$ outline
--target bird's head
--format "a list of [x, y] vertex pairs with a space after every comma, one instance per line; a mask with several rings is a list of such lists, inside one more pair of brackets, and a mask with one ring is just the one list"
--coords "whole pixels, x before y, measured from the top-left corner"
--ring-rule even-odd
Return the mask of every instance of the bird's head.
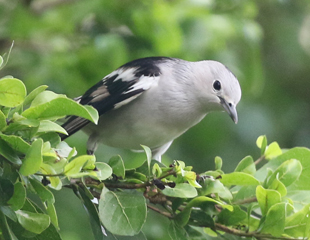
[[236, 107], [241, 98], [241, 90], [240, 85], [237, 79], [233, 73], [224, 65], [218, 62], [214, 61], [200, 61], [200, 75], [198, 83], [200, 90], [200, 99], [203, 105], [205, 105], [208, 111], [224, 110], [228, 113], [232, 120], [236, 123], [238, 122], [238, 116], [237, 112]]

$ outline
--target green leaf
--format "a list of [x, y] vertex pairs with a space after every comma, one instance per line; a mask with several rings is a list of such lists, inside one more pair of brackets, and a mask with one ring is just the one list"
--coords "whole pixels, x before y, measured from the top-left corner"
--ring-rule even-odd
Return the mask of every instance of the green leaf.
[[23, 103], [24, 107], [25, 107], [29, 106], [36, 96], [45, 90], [48, 86], [47, 85], [44, 85], [40, 86], [35, 89], [27, 95]]
[[0, 132], [0, 137], [5, 141], [16, 151], [26, 154], [30, 147], [30, 145], [20, 137], [18, 136], [13, 135], [9, 135], [1, 134]]
[[259, 184], [256, 189], [256, 194], [257, 200], [261, 209], [262, 214], [265, 215], [266, 215], [269, 210], [272, 206], [281, 202], [281, 197], [280, 193], [274, 190], [265, 189], [261, 186]]
[[162, 174], [162, 169], [160, 168], [158, 163], [154, 163], [156, 164], [153, 164], [152, 171], [152, 175], [156, 177], [157, 178], [159, 178]]
[[50, 203], [47, 203], [46, 206], [46, 211], [49, 216], [51, 221], [56, 228], [59, 229], [58, 219], [56, 211], [54, 204]]
[[0, 139], [0, 155], [1, 155], [6, 159], [12, 163], [14, 164], [21, 165], [22, 163], [22, 162], [15, 151], [2, 139]]
[[196, 225], [197, 222], [197, 225], [195, 226], [201, 226], [214, 228], [215, 226], [214, 220], [210, 215], [205, 212], [201, 210], [192, 209], [192, 211], [190, 217], [191, 222], [194, 221]]
[[183, 174], [183, 178], [192, 186], [196, 188], [201, 188], [201, 185], [196, 181], [197, 177], [196, 173], [192, 171], [184, 171]]
[[145, 153], [146, 153], [148, 168], [148, 173], [149, 177], [151, 175], [151, 171], [150, 166], [152, 159], [152, 153], [150, 148], [146, 146], [142, 145], [140, 146], [143, 148]]
[[18, 210], [22, 208], [25, 202], [26, 198], [26, 191], [22, 183], [20, 182], [16, 182], [14, 186], [14, 193], [13, 195], [8, 202], [8, 203], [14, 211]]
[[145, 167], [146, 171], [145, 174], [147, 175], [148, 170], [147, 167], [147, 162], [145, 160], [145, 154], [141, 152], [138, 152], [134, 154], [134, 157], [124, 158], [123, 158], [126, 171], [127, 170], [136, 169], [144, 165], [145, 163]]
[[108, 164], [101, 162], [96, 162], [95, 164], [96, 168], [95, 172], [94, 170], [92, 176], [95, 176], [98, 180], [102, 181], [108, 178], [112, 175], [112, 169]]
[[21, 80], [14, 78], [5, 78], [0, 80], [0, 105], [8, 107], [15, 107], [19, 105], [23, 102], [26, 95], [26, 90], [25, 86]]
[[95, 205], [91, 200], [87, 194], [85, 192], [83, 188], [79, 187], [77, 193], [83, 204], [88, 214], [90, 222], [90, 225], [92, 229], [95, 239], [104, 239], [104, 236], [102, 232], [100, 219], [99, 218], [97, 207]]
[[[82, 105], [87, 111], [90, 116], [91, 120], [90, 118], [89, 120], [96, 124], [98, 123], [99, 117], [97, 110], [94, 107], [86, 105]], [[88, 119], [87, 117], [86, 119]]]
[[188, 239], [186, 235], [186, 232], [183, 227], [179, 226], [179, 225], [172, 222], [171, 222], [170, 226], [168, 228], [168, 232], [170, 239], [171, 240], [186, 240]]
[[199, 207], [203, 206], [206, 202], [210, 202], [214, 204], [217, 204], [221, 206], [225, 209], [228, 209], [229, 211], [233, 211], [233, 206], [226, 204], [209, 197], [201, 196], [193, 199], [187, 204], [185, 208]]
[[55, 199], [53, 193], [48, 189], [44, 186], [43, 185], [42, 183], [35, 179], [31, 178], [29, 178], [29, 180], [37, 195], [38, 196], [39, 196], [42, 202], [47, 202], [52, 204], [55, 203]]
[[223, 209], [218, 216], [218, 222], [223, 224], [226, 226], [231, 226], [236, 225], [247, 218], [247, 213], [242, 210], [241, 209], [239, 206], [235, 205], [234, 207], [233, 205], [233, 211], [230, 211], [226, 209]]
[[298, 210], [302, 209], [305, 205], [309, 204], [310, 195], [310, 191], [308, 190], [289, 190], [287, 193], [286, 197], [290, 199], [294, 202], [294, 207]]
[[108, 163], [112, 169], [114, 174], [119, 177], [124, 178], [125, 178], [125, 168], [123, 160], [120, 155], [116, 155], [118, 156], [114, 156], [111, 158], [110, 159]]
[[[48, 175], [56, 175], [57, 173], [53, 167], [51, 165], [43, 163], [40, 168], [42, 173]], [[54, 176], [56, 177], [47, 177], [47, 179], [51, 182], [50, 185], [53, 188], [57, 190], [60, 190], [62, 186], [62, 183], [58, 176]]]
[[295, 159], [296, 159], [301, 163], [302, 167], [302, 171], [298, 179], [289, 186], [287, 190], [289, 191], [294, 190], [310, 190], [310, 183], [309, 185], [310, 177], [310, 150], [306, 148], [301, 147], [297, 147], [289, 150], [284, 153], [266, 164], [258, 171], [257, 170], [256, 177], [263, 182], [266, 177], [267, 168], [273, 171], [274, 171], [283, 163], [288, 160]]
[[283, 197], [287, 195], [287, 190], [284, 184], [280, 181], [279, 181], [278, 177], [279, 177], [277, 174], [276, 180], [275, 178], [271, 184], [270, 184], [268, 188], [271, 189], [278, 191], [281, 195], [281, 197]]
[[41, 165], [43, 161], [42, 156], [42, 151], [43, 141], [42, 139], [38, 139], [34, 141], [31, 146], [28, 150], [26, 154], [25, 158], [23, 161], [23, 163], [19, 171], [22, 175], [27, 176], [35, 173], [40, 170], [40, 165]]
[[28, 130], [29, 130], [32, 128], [38, 128], [40, 123], [38, 120], [32, 119], [27, 119], [23, 117], [22, 117], [18, 119], [12, 119], [15, 121], [12, 123], [7, 127], [5, 132], [13, 133], [17, 131]]
[[55, 132], [61, 133], [67, 135], [68, 133], [67, 134], [66, 130], [56, 123], [48, 120], [42, 120], [41, 122], [40, 120], [40, 125], [38, 131], [38, 133]]
[[18, 240], [18, 239], [15, 235], [8, 223], [6, 218], [4, 214], [0, 211], [0, 222], [1, 230], [1, 234], [0, 236], [4, 238], [2, 239]]
[[[255, 197], [256, 193], [256, 187], [255, 185], [252, 185], [248, 186], [244, 186], [240, 188], [238, 188], [238, 190], [234, 197], [234, 202], [237, 201], [243, 201], [243, 200]], [[234, 189], [230, 190], [233, 192]]]
[[[53, 224], [50, 224], [48, 228], [43, 231], [42, 233], [38, 234], [33, 233], [23, 230], [19, 224], [17, 222], [16, 225], [13, 225], [14, 231], [17, 235], [18, 234], [19, 239], [25, 239], [26, 236], [31, 239], [34, 238], [37, 240], [61, 240], [61, 238], [59, 232], [58, 232]], [[40, 213], [42, 214], [43, 212], [34, 202], [29, 199], [27, 199], [24, 206], [22, 210], [35, 213]], [[17, 231], [15, 230], [19, 229], [22, 231]]]
[[179, 183], [173, 188], [168, 187], [170, 186], [166, 186], [164, 190], [162, 192], [164, 195], [172, 197], [187, 198], [192, 198], [197, 196], [197, 192], [196, 188], [186, 183]]
[[76, 152], [75, 148], [70, 147], [66, 142], [63, 141], [58, 144], [57, 145], [55, 151], [56, 151], [58, 156], [65, 158], [70, 159], [74, 156], [76, 156], [77, 152]]
[[193, 208], [184, 208], [183, 211], [182, 211], [176, 215], [174, 219], [178, 226], [184, 227], [188, 222], [189, 221], [192, 209]]
[[270, 177], [267, 184], [268, 186], [272, 184], [272, 183], [276, 178], [280, 181], [287, 187], [291, 185], [293, 183], [298, 179], [302, 172], [302, 167], [301, 163], [297, 160], [295, 159], [291, 159], [282, 163], [275, 171]]
[[247, 156], [241, 160], [237, 166], [235, 170], [235, 172], [243, 172], [252, 175], [254, 175], [256, 171], [256, 167], [253, 160], [252, 156]]
[[94, 164], [96, 160], [95, 156], [93, 155], [84, 155], [77, 157], [68, 163], [65, 167], [64, 172], [66, 176], [71, 177], [77, 177], [77, 176], [86, 165], [86, 164], [90, 164], [93, 165], [92, 169], [95, 169], [95, 165]]
[[215, 158], [215, 170], [221, 170], [222, 166], [222, 162], [224, 162], [221, 160], [223, 159], [217, 156]]
[[[40, 96], [48, 91], [46, 91], [39, 94], [34, 100], [30, 108], [29, 108], [22, 113], [23, 117], [42, 120], [46, 119], [47, 120], [51, 120], [59, 118], [68, 115], [73, 115], [85, 118], [97, 124], [99, 116], [97, 112], [92, 110], [90, 111], [91, 107], [85, 107], [77, 103], [76, 102], [61, 95], [59, 95], [51, 100], [47, 101], [45, 98], [43, 102], [35, 99], [44, 97]], [[46, 98], [49, 99], [50, 96]]]
[[257, 147], [261, 149], [261, 155], [264, 155], [266, 149], [267, 143], [267, 139], [265, 135], [261, 135], [263, 136], [259, 136], [256, 142], [256, 145], [259, 146]]
[[15, 213], [11, 207], [7, 206], [1, 206], [0, 204], [0, 212], [1, 212], [13, 221], [15, 222], [17, 221], [17, 217]]
[[203, 231], [209, 236], [213, 237], [217, 237], [218, 236], [217, 232], [214, 231], [210, 228], [204, 228]]
[[220, 180], [223, 184], [228, 186], [231, 185], [238, 185], [242, 186], [255, 185], [259, 185], [260, 183], [256, 178], [249, 174], [242, 172], [232, 172], [234, 173], [224, 174], [220, 176], [222, 177]]
[[0, 131], [1, 131], [7, 126], [6, 117], [2, 111], [0, 109]]
[[29, 212], [29, 211], [18, 210], [16, 212], [19, 223], [27, 230], [34, 233], [39, 234], [41, 233], [49, 226], [50, 222], [50, 218], [47, 214]]
[[233, 197], [231, 193], [219, 180], [211, 178], [205, 178], [201, 184], [203, 188], [199, 189], [198, 190], [199, 195], [209, 195], [213, 193], [214, 194], [219, 194], [220, 197], [224, 199], [229, 199], [230, 201]]
[[285, 231], [284, 229], [285, 234], [287, 234], [291, 236], [297, 236], [305, 238], [310, 237], [309, 225], [310, 213], [310, 204], [307, 204], [304, 208], [297, 212], [286, 218], [285, 225]]
[[265, 158], [267, 159], [271, 159], [276, 157], [282, 154], [282, 151], [277, 142], [272, 142], [266, 149], [265, 154]]
[[139, 233], [146, 219], [146, 214], [147, 212], [145, 199], [142, 194], [134, 192], [111, 192], [104, 188], [101, 194], [99, 202], [99, 215], [100, 219], [107, 230], [114, 234], [121, 235], [126, 235], [131, 236], [135, 235]]
[[62, 94], [57, 94], [51, 91], [49, 91], [48, 90], [40, 93], [32, 100], [30, 108], [31, 107], [35, 107], [49, 102], [55, 99], [60, 98], [66, 98], [66, 96]]
[[279, 237], [284, 233], [285, 221], [286, 216], [286, 212], [285, 207], [286, 209], [286, 203], [278, 203], [272, 206], [271, 206], [266, 215], [265, 221], [261, 231], [263, 233], [268, 233], [274, 236]]

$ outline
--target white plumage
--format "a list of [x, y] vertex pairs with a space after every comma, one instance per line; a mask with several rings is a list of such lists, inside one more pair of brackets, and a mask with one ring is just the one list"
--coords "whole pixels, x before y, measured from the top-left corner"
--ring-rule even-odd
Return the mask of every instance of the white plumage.
[[[228, 68], [219, 62], [213, 61], [190, 62], [180, 59], [161, 57], [152, 57], [137, 60], [127, 63], [108, 75], [90, 89], [82, 96], [76, 99], [82, 104], [91, 105], [97, 109], [100, 115], [99, 124], [95, 125], [87, 120], [72, 116], [63, 126], [70, 135], [82, 128], [89, 134], [88, 147], [88, 153], [92, 153], [96, 150], [98, 142], [114, 147], [136, 150], [141, 150], [141, 144], [151, 147], [154, 158], [160, 161], [162, 155], [169, 147], [174, 139], [202, 120], [207, 113], [214, 111], [226, 111], [235, 122], [238, 121], [236, 107], [241, 97], [241, 89], [238, 81]], [[68, 136], [62, 136], [63, 140]]]

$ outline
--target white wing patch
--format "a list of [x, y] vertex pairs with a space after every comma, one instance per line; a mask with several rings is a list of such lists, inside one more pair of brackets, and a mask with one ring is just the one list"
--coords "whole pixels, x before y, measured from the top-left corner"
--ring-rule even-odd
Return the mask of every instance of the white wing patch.
[[119, 75], [115, 80], [119, 79], [123, 79], [121, 80], [125, 82], [128, 81], [132, 81], [135, 77], [135, 70], [136, 72], [137, 68], [129, 68], [125, 69], [121, 68], [118, 73]]
[[[159, 80], [160, 76], [141, 76], [137, 82], [128, 90], [123, 93], [126, 94], [135, 91], [139, 89], [143, 89], [144, 91], [148, 90], [151, 86], [156, 85], [157, 85]], [[142, 92], [140, 93], [130, 97], [125, 100], [114, 105], [115, 110], [116, 109], [122, 106], [127, 104], [142, 94]]]
[[116, 81], [121, 79], [121, 81], [126, 82], [131, 81], [136, 78], [135, 75], [135, 71], [138, 69], [136, 68], [120, 68], [112, 72], [106, 76], [104, 77], [103, 82], [115, 76], [115, 75], [119, 75], [113, 80]]
[[139, 79], [132, 87], [132, 88], [125, 92], [127, 93], [140, 89], [147, 90], [153, 85], [157, 85], [159, 80], [160, 76], [146, 76], [142, 75]]

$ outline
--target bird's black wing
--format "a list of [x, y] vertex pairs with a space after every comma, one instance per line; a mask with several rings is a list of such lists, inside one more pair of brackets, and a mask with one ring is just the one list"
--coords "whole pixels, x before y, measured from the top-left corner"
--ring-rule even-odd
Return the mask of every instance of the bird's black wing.
[[[83, 105], [92, 105], [98, 112], [101, 115], [113, 109], [118, 108], [130, 102], [139, 96], [151, 86], [156, 77], [160, 77], [161, 73], [158, 64], [162, 62], [174, 60], [173, 59], [164, 57], [151, 57], [134, 60], [122, 66], [105, 77], [103, 79], [88, 90], [80, 97], [76, 98], [76, 101]], [[61, 139], [63, 140], [78, 131], [90, 122], [89, 120], [76, 116], [72, 116], [61, 126], [67, 131], [68, 135], [61, 135]]]

